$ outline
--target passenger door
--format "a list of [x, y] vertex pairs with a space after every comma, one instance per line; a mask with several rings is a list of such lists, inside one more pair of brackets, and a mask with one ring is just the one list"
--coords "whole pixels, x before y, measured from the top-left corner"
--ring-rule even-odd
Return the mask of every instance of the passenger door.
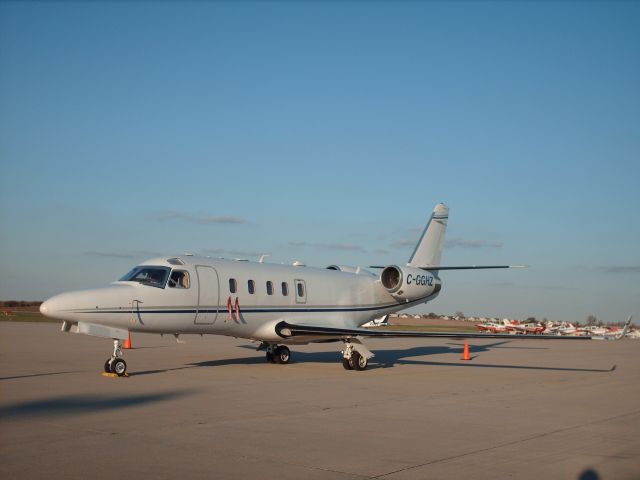
[[217, 317], [219, 297], [219, 280], [217, 272], [213, 267], [197, 265], [196, 268], [198, 279], [198, 307], [195, 319], [195, 324], [213, 324]]

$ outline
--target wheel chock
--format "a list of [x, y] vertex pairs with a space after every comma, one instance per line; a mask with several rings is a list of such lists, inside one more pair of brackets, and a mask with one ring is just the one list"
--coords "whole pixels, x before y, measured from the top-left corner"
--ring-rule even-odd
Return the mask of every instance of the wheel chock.
[[[121, 377], [116, 374], [114, 373], [109, 373], [103, 372], [102, 371], [101, 376], [106, 377], [116, 378], [120, 378]], [[129, 377], [129, 373], [125, 373], [122, 377]]]

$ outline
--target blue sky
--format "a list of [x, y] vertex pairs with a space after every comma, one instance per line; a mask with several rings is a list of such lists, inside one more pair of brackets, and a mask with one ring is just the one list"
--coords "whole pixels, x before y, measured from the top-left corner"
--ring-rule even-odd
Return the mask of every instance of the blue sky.
[[605, 321], [621, 321], [631, 312], [640, 319], [640, 6], [634, 2], [137, 2], [2, 2], [0, 12], [0, 299], [42, 299], [65, 290], [103, 285], [121, 276], [135, 263], [154, 255], [188, 252], [257, 259], [259, 253], [272, 253], [271, 262], [302, 260], [310, 266], [406, 262], [434, 205], [442, 200], [451, 208], [445, 264], [527, 263], [529, 270], [442, 273], [445, 285], [440, 297], [420, 310], [430, 312], [582, 320], [590, 313]]

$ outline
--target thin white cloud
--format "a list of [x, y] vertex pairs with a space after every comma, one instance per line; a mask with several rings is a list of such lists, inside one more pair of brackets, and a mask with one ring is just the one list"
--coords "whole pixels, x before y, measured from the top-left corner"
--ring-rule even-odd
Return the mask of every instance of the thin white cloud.
[[200, 215], [170, 210], [160, 214], [156, 219], [163, 222], [165, 221], [178, 220], [200, 225], [219, 224], [244, 224], [248, 222], [245, 219], [237, 216], [223, 215]]
[[360, 251], [364, 252], [366, 250], [362, 246], [354, 244], [342, 243], [317, 243], [312, 245], [318, 248], [328, 250], [332, 250], [355, 251]]
[[302, 241], [289, 241], [288, 245], [295, 248], [302, 247], [312, 247], [317, 249], [328, 250], [356, 251], [365, 252], [367, 251], [361, 246], [356, 244], [344, 243], [309, 243]]
[[289, 241], [288, 244], [289, 246], [294, 247], [303, 247], [307, 246], [307, 242], [301, 241]]
[[475, 239], [466, 239], [458, 237], [456, 238], [452, 238], [445, 241], [445, 248], [455, 248], [459, 247], [464, 248], [500, 248], [503, 246], [503, 242], [497, 242], [485, 240]]
[[513, 288], [529, 290], [535, 289], [535, 290], [558, 291], [575, 290], [579, 290], [579, 288], [571, 286], [561, 285], [546, 285], [532, 284], [534, 285], [526, 284], [517, 284], [513, 282], [498, 282], [494, 283], [490, 283], [489, 286], [504, 288]]
[[125, 259], [144, 258], [162, 256], [162, 254], [158, 252], [143, 250], [135, 250], [129, 251], [123, 250], [125, 251], [88, 251], [84, 252], [84, 255], [99, 257], [112, 258], [121, 258]]
[[[445, 248], [500, 248], [503, 246], [502, 242], [498, 242], [476, 239], [466, 239], [458, 237], [456, 237], [445, 240]], [[389, 246], [395, 249], [400, 249], [408, 247], [414, 247], [417, 243], [419, 239], [413, 239], [405, 238], [393, 242]]]
[[417, 242], [417, 240], [413, 239], [402, 239], [394, 242], [390, 244], [390, 247], [397, 248], [402, 248], [411, 246], [415, 246]]
[[640, 273], [640, 265], [636, 265], [622, 266], [618, 265], [616, 266], [605, 266], [597, 267], [597, 269], [605, 273], [622, 274], [636, 274]]
[[258, 257], [269, 253], [267, 252], [258, 252], [254, 251], [240, 250], [220, 248], [213, 249], [203, 249], [202, 253], [206, 255], [231, 255], [241, 257]]

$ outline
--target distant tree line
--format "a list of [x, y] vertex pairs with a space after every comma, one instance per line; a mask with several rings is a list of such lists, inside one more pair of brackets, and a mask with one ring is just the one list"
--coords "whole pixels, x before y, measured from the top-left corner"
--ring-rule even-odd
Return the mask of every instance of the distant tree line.
[[27, 307], [40, 306], [42, 302], [40, 301], [21, 301], [10, 300], [6, 301], [0, 301], [0, 307], [14, 308], [19, 307]]

